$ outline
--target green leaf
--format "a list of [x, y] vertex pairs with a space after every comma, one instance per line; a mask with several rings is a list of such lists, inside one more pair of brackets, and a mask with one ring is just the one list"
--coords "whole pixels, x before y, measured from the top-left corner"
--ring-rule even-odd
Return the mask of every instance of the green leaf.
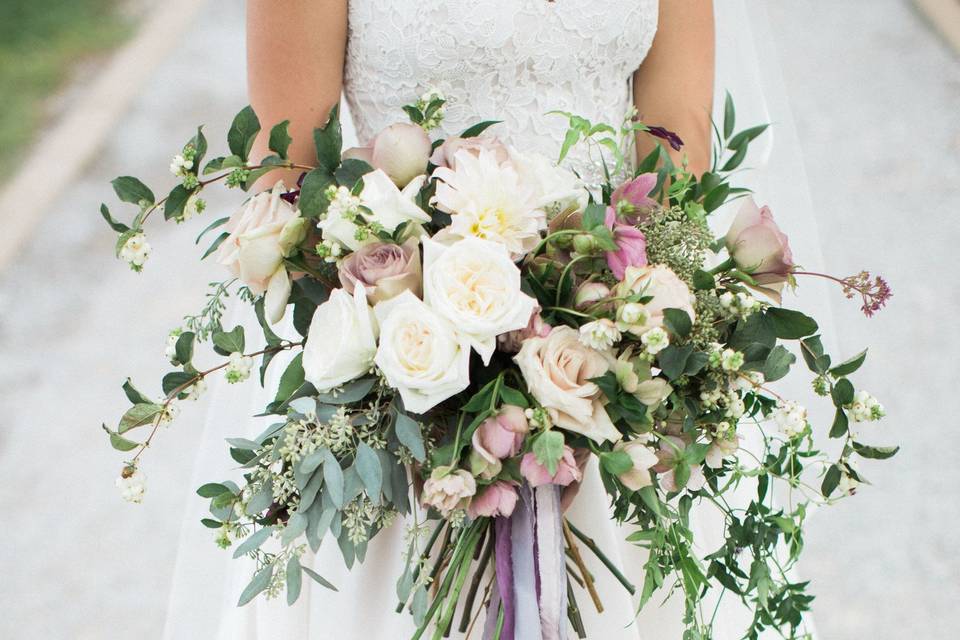
[[715, 280], [713, 275], [706, 271], [699, 268], [693, 275], [693, 284], [695, 289], [700, 290], [709, 290], [715, 288]]
[[316, 582], [322, 586], [326, 588], [335, 591], [339, 591], [335, 586], [313, 570], [307, 567], [302, 567], [303, 571], [309, 576]]
[[121, 201], [131, 203], [137, 205], [144, 201], [152, 205], [155, 201], [155, 197], [153, 193], [145, 184], [135, 177], [129, 176], [120, 176], [110, 182], [117, 196]]
[[261, 127], [258, 117], [251, 106], [247, 106], [236, 115], [227, 134], [228, 145], [231, 153], [237, 156], [243, 161], [247, 160], [255, 139]]
[[227, 223], [231, 219], [228, 217], [221, 217], [213, 222], [205, 228], [200, 233], [195, 240], [195, 244], [199, 244], [200, 241], [206, 233]]
[[890, 447], [881, 447], [864, 445], [853, 441], [852, 445], [855, 452], [859, 455], [864, 458], [882, 460], [890, 458], [894, 456], [900, 450], [900, 446]]
[[253, 451], [261, 448], [261, 444], [253, 440], [247, 438], [237, 437], [230, 438], [224, 440], [234, 448], [245, 450]]
[[828, 435], [832, 438], [840, 438], [847, 434], [848, 428], [848, 419], [844, 410], [838, 407], [836, 410], [835, 417]]
[[769, 124], [763, 124], [742, 131], [738, 133], [727, 143], [727, 147], [733, 150], [737, 150], [742, 146], [749, 143], [763, 133], [769, 126]]
[[560, 152], [557, 162], [558, 164], [562, 162], [570, 150], [580, 139], [580, 133], [577, 129], [571, 128], [567, 130]]
[[355, 467], [366, 490], [367, 494], [375, 504], [379, 502], [379, 497], [381, 490], [383, 478], [380, 461], [375, 451], [366, 443], [362, 441], [358, 445], [356, 456]]
[[269, 346], [277, 346], [283, 341], [272, 329], [266, 320], [264, 307], [265, 301], [265, 297], [259, 297], [254, 306], [255, 310], [255, 314], [263, 331], [265, 340]]
[[529, 404], [525, 395], [520, 391], [504, 384], [500, 389], [500, 397], [504, 404], [516, 406], [523, 408], [528, 408]]
[[325, 495], [329, 496], [332, 502], [339, 510], [344, 506], [344, 478], [343, 471], [338, 460], [325, 448], [324, 453], [323, 475], [326, 488]]
[[683, 338], [687, 337], [692, 329], [692, 321], [687, 312], [681, 309], [673, 308], [667, 308], [663, 310], [664, 320], [664, 324], [667, 330], [676, 337]]
[[168, 195], [164, 205], [164, 219], [168, 220], [181, 216], [185, 206], [189, 198], [192, 194], [192, 190], [188, 189], [181, 184], [174, 187]]
[[146, 425], [151, 424], [156, 416], [160, 413], [162, 409], [161, 405], [150, 403], [138, 403], [129, 409], [122, 417], [119, 424], [118, 433], [122, 434], [134, 428]]
[[296, 512], [289, 519], [286, 526], [281, 530], [280, 539], [282, 545], [287, 546], [294, 541], [305, 532], [308, 524], [308, 518], [304, 513]]
[[703, 207], [708, 213], [713, 211], [720, 207], [725, 202], [730, 190], [730, 185], [726, 183], [722, 183], [706, 194], [703, 203]]
[[783, 339], [800, 339], [811, 335], [817, 332], [818, 326], [814, 319], [798, 311], [777, 307], [771, 307], [766, 311], [765, 316], [777, 337]]
[[723, 131], [723, 139], [729, 139], [733, 132], [735, 125], [735, 106], [731, 94], [726, 92], [724, 108]]
[[196, 492], [200, 497], [209, 498], [213, 498], [222, 494], [231, 491], [228, 487], [219, 483], [207, 483], [198, 488]]
[[808, 338], [801, 340], [801, 353], [809, 369], [815, 373], [822, 374], [826, 373], [830, 366], [831, 360], [829, 355], [825, 354], [822, 342], [819, 336], [813, 336]]
[[766, 381], [771, 382], [781, 379], [789, 372], [791, 366], [796, 362], [796, 358], [794, 354], [789, 352], [783, 345], [778, 345], [770, 351], [763, 366], [762, 372]]
[[303, 216], [307, 218], [314, 218], [325, 212], [329, 204], [326, 192], [327, 188], [334, 183], [330, 174], [322, 169], [314, 169], [307, 173], [302, 183], [298, 203], [299, 208]]
[[283, 159], [287, 159], [287, 152], [292, 139], [288, 132], [289, 120], [285, 120], [271, 127], [268, 145], [269, 149], [274, 152]]
[[839, 407], [851, 404], [854, 399], [855, 390], [851, 382], [847, 378], [842, 378], [835, 383], [831, 395], [835, 406]]
[[305, 374], [302, 363], [303, 354], [300, 351], [291, 361], [282, 375], [278, 386], [278, 390], [275, 399], [276, 402], [284, 402], [305, 382]]
[[177, 394], [184, 392], [187, 387], [184, 387], [196, 378], [195, 374], [179, 371], [174, 371], [165, 375], [162, 380], [162, 388], [165, 395], [170, 396], [174, 391], [178, 389]]
[[402, 445], [408, 449], [417, 461], [422, 462], [426, 461], [426, 454], [420, 424], [407, 415], [398, 412], [395, 427], [397, 438]]
[[288, 606], [293, 605], [297, 600], [301, 592], [302, 584], [302, 577], [303, 573], [299, 559], [297, 555], [292, 555], [287, 563], [286, 572], [286, 597]]
[[192, 360], [194, 348], [195, 336], [193, 332], [186, 331], [181, 333], [176, 342], [175, 348], [176, 358], [179, 363], [183, 365], [189, 364]]
[[208, 148], [207, 140], [202, 130], [202, 126], [199, 126], [196, 133], [187, 144], [195, 149], [194, 164], [194, 173], [198, 170], [207, 152]]
[[224, 232], [219, 235], [201, 257], [201, 261], [206, 258], [219, 248], [220, 245], [228, 238], [230, 234], [228, 232]]
[[585, 209], [582, 216], [582, 227], [586, 230], [590, 231], [598, 227], [605, 227], [606, 207], [600, 203], [589, 203]]
[[633, 463], [631, 457], [624, 451], [608, 451], [600, 454], [600, 463], [602, 468], [611, 475], [618, 476], [629, 471], [633, 468]]
[[336, 405], [350, 404], [361, 400], [366, 397], [377, 381], [373, 378], [365, 378], [350, 382], [342, 386], [336, 394], [332, 392], [316, 394], [318, 401], [322, 403]]
[[108, 433], [111, 446], [115, 449], [124, 452], [129, 451], [139, 446], [139, 443], [124, 438], [115, 432], [111, 430], [103, 423], [102, 428]]
[[313, 135], [316, 152], [320, 166], [326, 170], [327, 175], [332, 175], [341, 162], [342, 138], [339, 116], [339, 103], [331, 109], [326, 125], [321, 128], [314, 129]]
[[268, 588], [271, 583], [274, 567], [271, 563], [257, 573], [243, 591], [238, 602], [238, 606], [243, 606], [248, 603], [259, 594]]
[[659, 518], [662, 517], [662, 513], [661, 504], [655, 488], [652, 485], [641, 488], [639, 492], [642, 500], [651, 512]]
[[134, 404], [152, 404], [152, 400], [134, 387], [130, 378], [128, 378], [122, 386], [124, 392], [129, 401]]
[[464, 138], [474, 137], [477, 136], [490, 127], [501, 122], [500, 120], [486, 120], [475, 124], [469, 127], [462, 132], [459, 137]]
[[494, 379], [486, 384], [470, 398], [466, 404], [461, 407], [461, 411], [468, 413], [474, 413], [488, 409], [491, 405], [496, 379]]
[[840, 377], [850, 375], [859, 369], [864, 362], [867, 355], [867, 351], [866, 349], [855, 356], [830, 369], [830, 373], [835, 377]]
[[373, 167], [366, 162], [362, 160], [354, 158], [349, 158], [342, 161], [341, 165], [334, 171], [334, 176], [338, 184], [352, 190], [365, 174], [373, 171]]
[[265, 486], [250, 498], [245, 508], [245, 512], [250, 515], [256, 515], [261, 513], [272, 505], [274, 497], [271, 486]]
[[234, 560], [250, 552], [254, 551], [264, 544], [271, 536], [274, 530], [273, 526], [268, 526], [260, 529], [250, 535], [234, 550], [233, 556]]
[[719, 171], [726, 172], [733, 171], [741, 165], [746, 156], [748, 149], [748, 145], [744, 145], [737, 149], [734, 153], [724, 164]]
[[216, 350], [219, 354], [227, 356], [234, 352], [243, 352], [245, 344], [244, 328], [239, 325], [228, 332], [222, 331], [214, 332], [212, 336], [212, 341]]
[[658, 353], [657, 357], [659, 365], [664, 374], [671, 380], [675, 380], [684, 374], [687, 362], [693, 352], [693, 347], [689, 345], [681, 347], [670, 345]]
[[550, 430], [542, 433], [533, 440], [532, 446], [532, 450], [537, 461], [547, 469], [551, 476], [555, 475], [557, 471], [559, 461], [563, 455], [564, 451], [564, 438], [563, 433], [557, 430]]
[[822, 495], [827, 498], [831, 495], [838, 485], [841, 477], [841, 471], [838, 465], [834, 464], [829, 467], [822, 482], [821, 489]]
[[212, 529], [218, 529], [222, 527], [223, 523], [218, 520], [209, 518], [201, 518], [201, 524], [206, 527]]
[[125, 224], [119, 222], [113, 218], [108, 208], [105, 204], [101, 204], [100, 209], [101, 214], [104, 219], [113, 230], [119, 233], [130, 232], [130, 227]]

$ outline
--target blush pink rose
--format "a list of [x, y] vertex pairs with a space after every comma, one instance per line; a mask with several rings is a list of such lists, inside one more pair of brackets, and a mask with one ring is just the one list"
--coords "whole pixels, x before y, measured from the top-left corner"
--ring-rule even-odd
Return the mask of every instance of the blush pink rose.
[[368, 146], [348, 148], [343, 154], [344, 159], [358, 159], [368, 163], [375, 168], [384, 171], [396, 185], [402, 188], [414, 178], [424, 173], [432, 151], [432, 144], [426, 132], [419, 126], [409, 123], [397, 123], [387, 127], [378, 134]]
[[522, 408], [512, 405], [505, 405], [497, 415], [484, 420], [474, 432], [472, 439], [472, 443], [474, 450], [490, 462], [501, 460], [516, 455], [520, 450], [529, 428], [527, 419]]
[[747, 198], [738, 213], [725, 237], [726, 248], [738, 268], [752, 275], [758, 284], [780, 290], [787, 281], [794, 266], [792, 253], [786, 236], [775, 223], [772, 213], [767, 205], [761, 208], [751, 198]]
[[467, 510], [469, 518], [485, 517], [510, 516], [514, 510], [519, 496], [515, 487], [509, 483], [501, 481], [493, 483], [472, 499]]
[[563, 454], [558, 464], [556, 473], [551, 475], [548, 469], [538, 461], [532, 452], [524, 455], [521, 461], [520, 470], [521, 474], [532, 487], [550, 484], [555, 484], [561, 486], [566, 486], [582, 480], [582, 473], [575, 458], [573, 449], [565, 444]]
[[345, 290], [352, 295], [357, 285], [363, 286], [371, 305], [390, 299], [409, 289], [420, 298], [422, 291], [422, 272], [417, 238], [412, 238], [402, 245], [387, 243], [374, 243], [363, 246], [346, 257], [340, 266], [339, 279]]
[[497, 164], [503, 164], [510, 159], [509, 151], [497, 138], [486, 136], [480, 136], [465, 138], [457, 136], [451, 136], [435, 149], [430, 158], [431, 163], [439, 167], [446, 167], [456, 170], [455, 156], [458, 151], [464, 150], [475, 156], [479, 156], [480, 150], [484, 149], [492, 152]]
[[619, 222], [613, 207], [608, 207], [606, 211], [605, 225], [613, 232], [614, 240], [618, 247], [616, 251], [605, 252], [607, 263], [613, 274], [619, 280], [623, 278], [627, 267], [638, 267], [647, 265], [646, 238], [642, 231], [632, 225]]

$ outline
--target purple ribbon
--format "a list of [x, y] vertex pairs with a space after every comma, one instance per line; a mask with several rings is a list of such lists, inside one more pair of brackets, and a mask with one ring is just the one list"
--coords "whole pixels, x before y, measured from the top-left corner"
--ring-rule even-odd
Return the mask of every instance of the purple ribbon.
[[504, 622], [499, 640], [514, 640], [515, 619], [514, 590], [513, 586], [511, 524], [510, 518], [500, 516], [494, 519], [495, 551], [494, 549], [497, 587], [489, 605], [483, 640], [489, 640], [494, 637], [500, 607], [502, 607], [504, 614]]

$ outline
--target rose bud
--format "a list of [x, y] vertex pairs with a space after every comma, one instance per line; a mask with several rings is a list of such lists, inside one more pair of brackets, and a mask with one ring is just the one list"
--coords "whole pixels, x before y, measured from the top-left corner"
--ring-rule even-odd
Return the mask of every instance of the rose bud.
[[420, 298], [422, 289], [422, 275], [418, 242], [414, 237], [401, 245], [386, 243], [374, 243], [363, 246], [346, 257], [340, 266], [339, 279], [344, 288], [352, 294], [357, 285], [363, 286], [366, 292], [368, 301], [372, 305], [392, 298], [406, 290], [410, 290]]
[[576, 309], [581, 310], [585, 309], [610, 296], [611, 292], [609, 288], [604, 284], [599, 282], [584, 282], [578, 288], [575, 294], [574, 301], [574, 305]]
[[565, 445], [563, 454], [558, 463], [556, 473], [551, 475], [548, 469], [538, 461], [533, 453], [528, 453], [523, 456], [520, 467], [521, 474], [529, 483], [533, 487], [549, 484], [554, 484], [562, 486], [566, 486], [574, 482], [579, 482], [582, 478], [582, 473], [577, 464], [572, 447]]
[[406, 123], [398, 123], [389, 126], [376, 135], [372, 144], [371, 163], [373, 167], [383, 170], [397, 186], [402, 188], [415, 177], [424, 173], [432, 150], [431, 142], [425, 131], [419, 126]]
[[372, 166], [373, 166], [373, 150], [372, 146], [366, 146], [362, 147], [352, 147], [345, 150], [342, 154], [342, 160], [353, 159], [360, 160]]
[[466, 507], [469, 500], [476, 492], [476, 482], [472, 475], [465, 470], [448, 467], [438, 467], [433, 470], [430, 477], [424, 484], [421, 499], [423, 505], [434, 507], [445, 517], [449, 516], [455, 510]]
[[732, 259], [739, 269], [751, 275], [757, 283], [779, 292], [787, 281], [794, 266], [792, 254], [787, 237], [776, 224], [768, 207], [759, 208], [751, 197], [744, 202], [725, 237], [726, 248]]
[[480, 150], [484, 149], [492, 152], [497, 163], [501, 165], [510, 159], [508, 150], [499, 140], [493, 137], [476, 137], [464, 138], [457, 136], [452, 136], [444, 140], [441, 145], [434, 150], [430, 158], [430, 162], [439, 167], [446, 167], [456, 170], [456, 162], [455, 157], [458, 152], [462, 150], [475, 156], [479, 156]]
[[515, 487], [506, 482], [500, 481], [489, 486], [471, 501], [467, 511], [469, 517], [474, 519], [480, 516], [493, 517], [502, 516], [507, 517], [511, 515], [517, 503], [518, 495]]
[[474, 449], [483, 457], [487, 459], [501, 460], [516, 455], [520, 450], [525, 436], [529, 429], [528, 421], [522, 408], [512, 405], [505, 405], [497, 415], [484, 420], [474, 432], [472, 442]]

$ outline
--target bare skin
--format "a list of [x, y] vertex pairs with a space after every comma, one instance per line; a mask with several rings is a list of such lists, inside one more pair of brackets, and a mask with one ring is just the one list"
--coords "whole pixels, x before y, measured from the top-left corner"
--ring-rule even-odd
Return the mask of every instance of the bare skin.
[[[316, 163], [311, 131], [325, 123], [330, 110], [340, 100], [347, 35], [347, 0], [288, 0], [279, 4], [272, 0], [247, 0], [247, 60], [249, 101], [261, 119], [264, 132], [283, 119], [290, 119], [289, 132], [294, 141], [288, 152], [293, 163], [309, 165]], [[710, 121], [714, 76], [714, 28], [713, 3], [708, 0], [660, 0], [658, 29], [651, 50], [633, 76], [634, 102], [642, 121], [676, 131], [685, 142], [682, 152], [669, 151], [677, 164], [685, 154], [690, 170], [698, 176], [710, 168]], [[296, 182], [300, 171], [275, 172], [265, 175], [256, 189], [268, 188], [280, 177], [289, 185]], [[638, 135], [638, 152], [641, 158], [656, 146], [657, 140], [646, 134]], [[253, 157], [267, 156], [267, 135], [260, 135], [254, 147]], [[564, 490], [563, 505], [569, 506], [580, 486], [572, 485]], [[587, 456], [578, 456], [578, 462], [585, 464]]]

